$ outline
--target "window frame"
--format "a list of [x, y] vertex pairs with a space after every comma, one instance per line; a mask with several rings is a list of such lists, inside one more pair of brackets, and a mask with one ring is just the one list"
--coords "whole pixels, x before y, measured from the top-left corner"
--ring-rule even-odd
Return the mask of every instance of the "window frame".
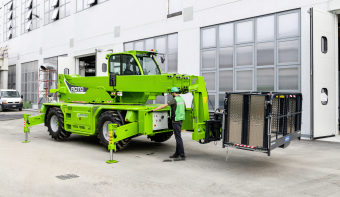
[[[216, 91], [212, 91], [208, 90], [208, 94], [214, 94], [216, 99], [216, 105], [218, 105], [219, 99], [219, 95], [226, 93], [224, 92], [219, 92], [219, 73], [223, 71], [229, 70], [233, 70], [233, 91], [236, 92], [245, 91], [243, 90], [237, 90], [237, 72], [245, 70], [252, 70], [252, 78], [253, 76], [252, 85], [252, 91], [257, 91], [257, 80], [258, 69], [274, 68], [274, 88], [273, 92], [283, 92], [289, 90], [279, 90], [279, 69], [291, 67], [298, 67], [298, 73], [299, 77], [298, 82], [298, 90], [292, 90], [292, 92], [301, 92], [301, 9], [294, 9], [294, 10], [272, 13], [255, 17], [228, 22], [218, 24], [210, 26], [202, 27], [200, 29], [200, 73], [201, 75], [206, 72], [212, 71], [216, 71], [216, 79], [215, 81]], [[285, 14], [289, 14], [291, 13], [298, 13], [299, 35], [295, 36], [291, 36], [283, 38], [278, 38], [278, 17]], [[278, 45], [280, 41], [284, 41], [286, 40], [298, 40], [299, 45], [297, 53], [299, 58], [298, 62], [292, 63], [284, 63], [278, 64]], [[274, 44], [274, 61], [273, 65], [268, 65], [258, 66], [257, 62], [258, 48], [258, 44], [266, 43], [271, 42]], [[270, 17], [270, 16], [274, 17], [274, 37], [272, 38], [258, 40], [257, 36], [258, 26], [257, 28], [258, 19], [265, 17]], [[247, 45], [253, 45], [253, 66], [237, 66], [237, 47]], [[236, 25], [241, 22], [245, 22], [246, 21], [253, 21], [253, 42], [237, 42], [237, 29]], [[220, 49], [228, 47], [233, 47], [233, 67], [227, 68], [220, 68]], [[233, 45], [226, 44], [221, 44], [219, 39], [220, 35], [220, 26], [224, 25], [226, 24], [233, 24], [233, 35], [234, 33], [233, 41]], [[213, 50], [214, 48], [216, 51], [216, 55], [215, 68], [203, 69], [202, 66], [202, 51]], [[203, 31], [210, 28], [216, 28], [216, 47], [209, 46], [207, 47], [203, 47]]]
[[[252, 43], [246, 43], [248, 44], [243, 44], [235, 45], [235, 49], [234, 54], [235, 57], [234, 62], [235, 60], [234, 64], [236, 69], [247, 68], [254, 68], [255, 66], [255, 52], [254, 48], [255, 49], [254, 45], [256, 44]], [[238, 63], [237, 60], [237, 48], [240, 47], [245, 47], [247, 46], [251, 46], [253, 51], [252, 52], [252, 65], [238, 66], [237, 63]]]
[[168, 10], [167, 14], [168, 12], [167, 18], [175, 17], [176, 16], [182, 15], [183, 9], [183, 0], [179, 0], [181, 1], [181, 10], [180, 11], [176, 11], [172, 13], [170, 13], [170, 1], [172, 0], [168, 0]]
[[[292, 65], [299, 64], [300, 66], [301, 62], [301, 38], [299, 37], [296, 37], [292, 38], [278, 39], [276, 42], [276, 65], [279, 66]], [[292, 41], [296, 41], [294, 40], [298, 40], [298, 62], [291, 62], [279, 63], [279, 42]]]
[[[254, 76], [255, 78], [254, 72], [255, 74], [254, 69], [256, 68], [246, 68], [244, 69], [238, 69], [234, 70], [234, 77], [235, 75], [234, 79], [235, 79], [234, 85], [234, 89], [235, 91], [233, 92], [243, 92], [254, 91]], [[242, 72], [243, 71], [252, 71], [252, 89], [250, 90], [237, 90], [237, 74], [238, 72]]]
[[[255, 35], [254, 35], [256, 30], [254, 29], [256, 28], [255, 24], [255, 20], [254, 19], [256, 18], [250, 18], [252, 19], [247, 19], [234, 22], [234, 45], [241, 45], [249, 43], [254, 43], [255, 41]], [[241, 23], [247, 22], [251, 21], [252, 23], [252, 39], [251, 41], [247, 41], [239, 42], [237, 40], [237, 25]]]
[[[277, 13], [276, 20], [276, 38], [279, 39], [293, 38], [297, 37], [301, 37], [301, 10], [299, 9], [295, 10], [294, 10], [283, 12]], [[279, 26], [280, 28], [279, 20], [279, 16], [290, 14], [292, 14], [293, 13], [298, 13], [298, 34], [293, 36], [286, 36], [280, 37], [279, 34]]]
[[[60, 20], [67, 17], [71, 15], [71, 0], [64, 0], [66, 1], [62, 4], [61, 5], [59, 0], [58, 0], [57, 7], [52, 8], [51, 3], [52, 0], [44, 0], [44, 10], [43, 14], [44, 16], [44, 20], [43, 22], [44, 26]], [[52, 20], [52, 18], [53, 14], [57, 11], [55, 10], [58, 9], [57, 19], [56, 20]], [[61, 9], [64, 9], [64, 16], [60, 16], [61, 12]], [[46, 9], [47, 6], [46, 5], [48, 1], [48, 6], [49, 10], [47, 12]], [[67, 16], [67, 8], [69, 8], [69, 12]], [[46, 22], [47, 21], [49, 22]]]
[[92, 7], [96, 5], [98, 5], [106, 2], [110, 0], [105, 0], [101, 2], [98, 2], [98, 0], [94, 0], [97, 2], [93, 5], [89, 6], [85, 8], [84, 7], [85, 4], [83, 3], [86, 1], [87, 2], [90, 0], [82, 0], [83, 1], [82, 8], [81, 10], [78, 10], [78, 0], [76, 0], [76, 13], [83, 11]]
[[[284, 92], [300, 92], [301, 90], [301, 65], [297, 64], [293, 65], [285, 66], [281, 66], [277, 67], [277, 76], [276, 80], [277, 86], [277, 91]], [[279, 73], [280, 69], [284, 69], [287, 68], [298, 68], [298, 90], [291, 90], [293, 89], [285, 90], [280, 90], [279, 87]]]

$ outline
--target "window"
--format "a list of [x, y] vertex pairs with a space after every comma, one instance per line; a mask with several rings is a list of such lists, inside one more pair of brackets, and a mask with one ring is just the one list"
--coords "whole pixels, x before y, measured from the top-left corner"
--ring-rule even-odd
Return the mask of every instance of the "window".
[[170, 17], [177, 16], [182, 14], [182, 0], [168, 0], [168, 18]]
[[23, 34], [29, 31], [36, 29], [40, 27], [41, 16], [40, 15], [40, 1], [34, 0], [22, 0], [21, 9], [21, 34]]
[[4, 6], [4, 28], [4, 41], [6, 41], [17, 36], [18, 31], [17, 22], [18, 16], [17, 12], [18, 4], [18, 0], [12, 0]]
[[109, 0], [77, 0], [76, 5], [77, 3], [77, 12], [81, 11], [97, 4], [99, 4], [107, 1]]
[[[151, 51], [151, 49], [156, 49], [160, 53], [164, 54], [165, 59], [164, 63], [162, 63], [160, 54], [155, 58], [163, 74], [164, 73], [178, 73], [178, 33], [171, 34], [152, 38], [144, 39], [126, 43], [124, 43], [124, 51], [137, 50], [147, 51]], [[158, 74], [160, 71], [153, 66], [154, 61], [150, 59], [143, 59], [142, 67], [144, 74], [147, 73], [150, 75], [153, 74]], [[158, 96], [156, 102], [157, 103], [162, 103], [164, 104], [167, 100], [168, 96]], [[144, 71], [146, 69], [147, 72]], [[150, 103], [151, 101], [147, 102]]]
[[129, 55], [122, 55], [122, 73], [120, 74], [125, 75], [139, 75], [141, 74], [138, 65], [135, 60], [133, 56]]
[[16, 89], [16, 65], [10, 65], [8, 68], [8, 89]]
[[59, 19], [61, 19], [70, 15], [70, 1], [72, 0], [44, 0], [45, 7], [44, 14], [44, 23], [45, 25], [55, 21]]
[[115, 73], [116, 75], [120, 75], [121, 73], [121, 56], [119, 55], [112, 55], [110, 58], [110, 73]]
[[328, 49], [328, 41], [326, 37], [324, 36], [322, 36], [321, 39], [321, 52], [323, 53], [327, 53]]
[[321, 91], [321, 101], [322, 105], [327, 105], [328, 101], [328, 92], [327, 88], [322, 88]]
[[[271, 92], [282, 91], [297, 92], [301, 91], [300, 86], [300, 10], [295, 10], [284, 12], [271, 14], [238, 21], [201, 28], [201, 51], [200, 72], [205, 78], [209, 99], [216, 108], [223, 108], [224, 102], [224, 94], [228, 91], [256, 91]], [[326, 47], [326, 40], [321, 40], [323, 51]], [[212, 106], [208, 108], [212, 111]]]
[[144, 75], [159, 75], [161, 74], [159, 69], [155, 61], [152, 57], [142, 56], [137, 55], [137, 58], [143, 70]]
[[32, 62], [22, 63], [21, 66], [21, 95], [23, 95], [23, 101], [30, 101], [32, 105], [33, 104], [37, 104], [38, 100], [38, 61], [34, 61]]

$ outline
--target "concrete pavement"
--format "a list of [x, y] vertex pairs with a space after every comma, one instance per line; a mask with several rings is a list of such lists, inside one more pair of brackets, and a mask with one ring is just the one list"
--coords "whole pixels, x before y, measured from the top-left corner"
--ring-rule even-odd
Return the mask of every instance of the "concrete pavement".
[[[0, 121], [0, 196], [56, 196], [60, 197], [71, 196], [210, 196], [335, 196], [340, 196], [340, 143], [306, 140], [294, 141], [285, 149], [275, 149], [269, 157], [262, 153], [257, 153], [233, 149], [229, 149], [229, 158], [226, 162], [226, 149], [222, 149], [219, 141], [216, 146], [212, 143], [203, 145], [191, 140], [191, 132], [182, 132], [187, 160], [178, 162], [162, 162], [175, 152], [175, 141], [173, 136], [169, 141], [159, 144], [153, 143], [144, 136], [132, 139], [131, 144], [124, 150], [114, 154], [114, 159], [118, 160], [118, 164], [106, 164], [105, 162], [109, 157], [109, 152], [99, 145], [97, 138], [73, 135], [65, 141], [53, 141], [47, 133], [47, 128], [42, 125], [32, 127], [29, 136], [30, 143], [24, 144], [20, 141], [24, 140], [23, 125], [23, 119]], [[77, 178], [62, 180], [55, 176], [72, 174], [78, 176]], [[16, 114], [24, 112], [11, 111], [0, 113], [0, 116], [4, 114]], [[33, 114], [38, 114], [38, 112], [29, 112]]]

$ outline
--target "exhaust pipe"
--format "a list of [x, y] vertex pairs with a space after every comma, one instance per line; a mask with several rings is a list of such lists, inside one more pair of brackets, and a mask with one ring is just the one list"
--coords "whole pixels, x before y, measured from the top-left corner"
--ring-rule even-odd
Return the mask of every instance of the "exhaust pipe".
[[57, 69], [53, 64], [49, 63], [45, 63], [40, 66], [40, 67], [43, 71], [52, 70], [57, 71]]

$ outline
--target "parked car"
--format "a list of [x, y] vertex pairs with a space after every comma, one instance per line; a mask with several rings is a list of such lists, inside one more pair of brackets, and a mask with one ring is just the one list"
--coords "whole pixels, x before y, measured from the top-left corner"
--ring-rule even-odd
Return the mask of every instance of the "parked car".
[[22, 101], [23, 96], [21, 94], [21, 97], [19, 93], [17, 90], [9, 89], [0, 89], [0, 112], [9, 109], [19, 109], [19, 111], [22, 111], [23, 105], [23, 99]]

